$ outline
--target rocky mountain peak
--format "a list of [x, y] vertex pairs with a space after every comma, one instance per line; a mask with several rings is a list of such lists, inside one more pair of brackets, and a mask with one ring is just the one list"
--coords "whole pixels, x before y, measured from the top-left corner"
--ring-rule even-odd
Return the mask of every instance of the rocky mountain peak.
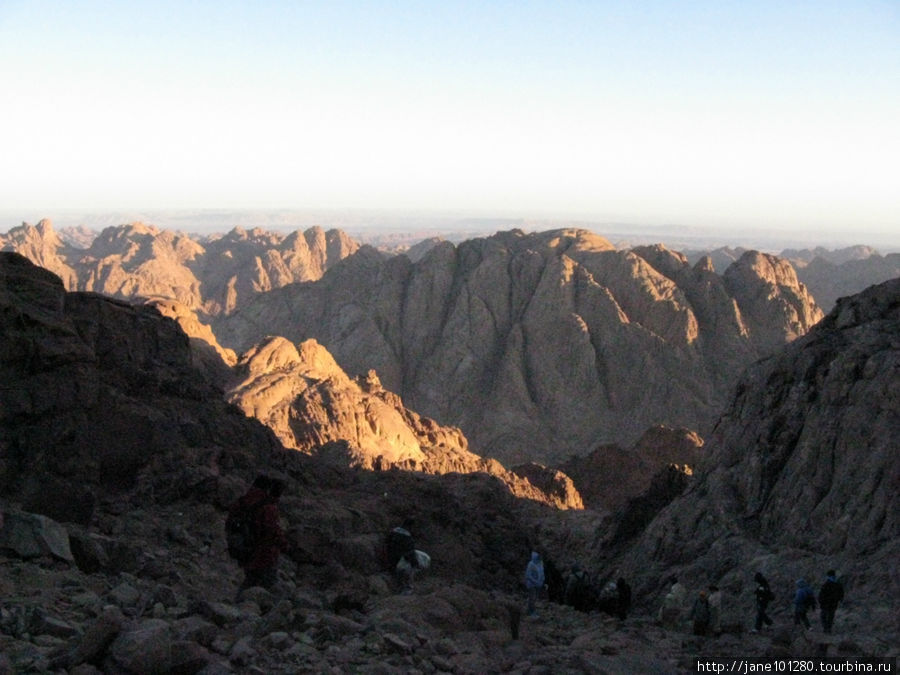
[[742, 317], [749, 330], [750, 337], [761, 352], [769, 352], [804, 334], [824, 316], [805, 286], [798, 281], [796, 272], [789, 262], [757, 251], [747, 251], [724, 272], [724, 283], [740, 308]]

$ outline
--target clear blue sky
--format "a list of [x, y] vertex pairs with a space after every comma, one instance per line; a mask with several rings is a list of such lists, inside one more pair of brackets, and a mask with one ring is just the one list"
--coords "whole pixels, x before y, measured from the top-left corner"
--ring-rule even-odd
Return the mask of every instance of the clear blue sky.
[[694, 2], [190, 2], [0, 1], [0, 207], [51, 217], [55, 209], [218, 208], [357, 208], [459, 210], [488, 215], [566, 217], [730, 227], [788, 227], [890, 232], [900, 230], [900, 1]]

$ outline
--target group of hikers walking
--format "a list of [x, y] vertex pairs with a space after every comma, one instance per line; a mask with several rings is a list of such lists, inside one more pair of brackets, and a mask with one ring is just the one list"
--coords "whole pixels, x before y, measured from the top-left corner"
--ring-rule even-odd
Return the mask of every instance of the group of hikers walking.
[[[843, 586], [838, 580], [834, 570], [828, 570], [825, 581], [817, 595], [805, 579], [798, 579], [793, 597], [793, 623], [807, 629], [812, 628], [807, 612], [819, 606], [822, 630], [831, 634], [836, 610], [844, 595]], [[716, 635], [721, 632], [722, 594], [716, 586], [712, 585], [707, 589], [699, 591], [687, 615], [695, 635]], [[673, 576], [670, 580], [671, 587], [664, 599], [658, 618], [663, 625], [670, 628], [676, 628], [680, 626], [686, 602], [687, 589]], [[773, 620], [768, 614], [769, 605], [776, 597], [763, 573], [757, 572], [754, 577], [755, 620], [752, 632], [759, 632], [766, 626], [773, 626]]]
[[[544, 589], [551, 599], [583, 612], [600, 611], [625, 620], [631, 605], [631, 588], [624, 578], [604, 584], [595, 582], [591, 575], [577, 563], [573, 564], [567, 579], [549, 579], [544, 563], [539, 553], [534, 550], [525, 570], [524, 580], [527, 596], [527, 615], [536, 616], [535, 602]], [[550, 588], [550, 584], [554, 582], [560, 586], [556, 589]]]
[[[285, 487], [284, 480], [260, 474], [245, 494], [231, 507], [226, 522], [226, 535], [229, 554], [239, 563], [245, 575], [238, 590], [237, 601], [245, 589], [255, 586], [270, 589], [276, 584], [278, 558], [286, 543], [279, 521], [278, 501]], [[540, 553], [533, 550], [525, 568], [526, 613], [535, 618], [537, 599], [548, 589], [552, 598], [583, 612], [601, 611], [625, 620], [632, 602], [631, 588], [624, 578], [598, 585], [576, 562], [565, 579], [553, 568], [549, 576]], [[687, 590], [674, 576], [656, 618], [664, 627], [678, 629], [688, 620], [696, 635], [718, 635], [722, 629], [722, 592], [714, 585], [699, 591], [688, 608]], [[412, 532], [414, 522], [409, 518], [388, 533], [385, 544], [385, 560], [400, 593], [411, 594], [413, 581], [417, 572], [429, 567], [430, 557], [416, 548]], [[844, 597], [844, 589], [834, 570], [829, 570], [817, 596], [805, 579], [798, 579], [793, 597], [793, 623], [807, 629], [811, 627], [808, 612], [818, 607], [824, 633], [832, 632], [837, 607]], [[754, 577], [755, 618], [753, 631], [758, 632], [774, 623], [768, 613], [769, 604], [777, 598], [763, 574], [758, 571]]]

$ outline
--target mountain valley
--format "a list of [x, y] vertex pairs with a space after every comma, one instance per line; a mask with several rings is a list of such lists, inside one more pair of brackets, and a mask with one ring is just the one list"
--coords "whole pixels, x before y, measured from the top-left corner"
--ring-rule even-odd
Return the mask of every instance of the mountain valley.
[[[75, 255], [46, 224], [0, 237], [0, 262], [0, 511], [6, 518], [0, 529], [0, 671], [21, 672], [690, 672], [694, 658], [748, 653], [770, 656], [897, 656], [900, 632], [896, 614], [900, 413], [900, 281], [895, 279], [840, 300], [825, 317], [793, 265], [774, 256], [746, 250], [720, 275], [708, 256], [691, 265], [683, 254], [655, 245], [621, 251], [589, 231], [507, 232], [455, 245], [438, 241], [415, 260], [359, 246], [334, 230], [280, 235], [238, 231], [204, 243], [141, 225], [115, 229]], [[223, 513], [262, 469], [287, 482], [282, 508], [288, 538], [277, 596], [262, 591], [239, 603], [232, 600], [239, 573], [224, 551]], [[544, 601], [539, 619], [520, 619], [519, 581], [532, 548], [564, 574], [575, 560], [592, 571], [599, 585], [623, 575], [635, 590], [634, 614], [624, 622]], [[704, 639], [661, 628], [653, 619], [673, 573], [694, 591], [714, 583], [724, 590], [723, 635]], [[795, 576], [819, 577], [828, 567], [839, 567], [848, 590], [836, 636], [790, 629], [786, 606]], [[383, 535], [412, 514], [418, 541], [434, 560], [410, 597], [393, 594], [380, 562]], [[753, 574], [763, 570], [778, 591], [775, 632], [749, 635]], [[215, 275], [206, 255], [234, 261]]]

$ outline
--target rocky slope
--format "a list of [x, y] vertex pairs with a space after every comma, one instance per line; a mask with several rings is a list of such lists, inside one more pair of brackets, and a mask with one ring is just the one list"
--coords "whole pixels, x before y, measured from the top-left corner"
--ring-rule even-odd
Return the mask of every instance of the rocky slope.
[[875, 252], [863, 258], [845, 260], [838, 258], [839, 262], [823, 257], [817, 257], [805, 265], [796, 265], [798, 278], [813, 292], [820, 305], [827, 311], [834, 307], [839, 298], [853, 295], [872, 285], [879, 284], [887, 280], [900, 277], [900, 254], [894, 253], [883, 256]]
[[[116, 673], [341, 672], [377, 673], [438, 672], [471, 673], [693, 672], [696, 658], [733, 654], [810, 656], [821, 653], [818, 641], [743, 634], [736, 591], [729, 589], [728, 632], [719, 639], [695, 638], [654, 625], [650, 573], [635, 574], [637, 611], [625, 623], [542, 602], [538, 619], [521, 619], [516, 640], [512, 627], [523, 603], [517, 588], [530, 550], [536, 547], [560, 568], [586, 558], [609, 524], [588, 511], [564, 511], [514, 497], [498, 479], [484, 474], [426, 475], [418, 472], [349, 470], [282, 447], [268, 429], [226, 404], [206, 373], [197, 369], [189, 340], [176, 323], [150, 307], [127, 305], [91, 294], [66, 294], [59, 279], [11, 253], [0, 255], [0, 579], [0, 672]], [[260, 470], [275, 472], [288, 483], [281, 507], [289, 544], [280, 566], [278, 592], [251, 591], [238, 603], [233, 599], [240, 573], [226, 555], [222, 526], [225, 510]], [[380, 560], [384, 532], [411, 514], [418, 545], [432, 555], [432, 567], [419, 578], [414, 595], [394, 595]], [[886, 656], [899, 642], [848, 629], [839, 616], [839, 635], [826, 645], [828, 654]], [[875, 401], [870, 385], [886, 362], [840, 371], [861, 381], [859, 414]], [[853, 591], [880, 625], [881, 576]], [[862, 307], [841, 318], [840, 328], [879, 342]], [[643, 553], [661, 579], [673, 569], [686, 571], [685, 563]], [[893, 519], [880, 533], [896, 541]], [[897, 552], [877, 542], [885, 554]]]
[[649, 489], [654, 476], [674, 465], [691, 474], [702, 457], [703, 440], [694, 432], [684, 429], [674, 429], [666, 427], [652, 427], [630, 449], [614, 445], [604, 445], [581, 457], [574, 456], [558, 467], [565, 474], [574, 477], [575, 486], [589, 508], [617, 511], [625, 507], [629, 501], [642, 495]]
[[356, 251], [359, 246], [339, 230], [324, 231], [318, 227], [285, 235], [255, 229], [248, 231], [236, 227], [225, 235], [197, 238], [140, 223], [104, 228], [84, 250], [63, 242], [49, 221], [43, 220], [34, 227], [26, 223], [0, 236], [0, 249], [16, 251], [60, 276], [68, 290], [93, 291], [120, 298], [156, 297], [177, 301], [207, 317], [231, 311], [254, 295], [290, 283], [317, 279], [333, 264]]
[[271, 337], [242, 355], [225, 396], [228, 400], [272, 429], [286, 447], [303, 451], [342, 465], [384, 470], [394, 467], [433, 474], [480, 472], [498, 477], [516, 496], [533, 499], [563, 508], [583, 508], [582, 500], [568, 476], [543, 469], [527, 477], [508, 471], [495, 460], [485, 459], [469, 451], [467, 440], [459, 429], [445, 427], [406, 408], [399, 397], [383, 388], [375, 372], [371, 371], [364, 377], [350, 379], [324, 347], [310, 339], [296, 346], [283, 338]]
[[865, 630], [871, 635], [900, 634], [895, 600], [900, 590], [897, 562], [900, 551], [900, 455], [896, 452], [900, 430], [900, 280], [892, 280], [840, 301], [832, 312], [809, 333], [771, 357], [751, 366], [741, 379], [737, 393], [706, 444], [699, 474], [688, 489], [655, 519], [633, 549], [611, 563], [634, 574], [643, 593], [658, 594], [662, 570], [678, 569], [682, 578], [695, 587], [713, 582], [731, 591], [746, 617], [752, 614], [752, 575], [762, 570], [776, 589], [779, 613], [785, 610], [795, 578], [805, 577], [818, 584], [828, 568], [839, 570], [848, 588], [848, 599], [841, 611], [844, 631]]
[[551, 465], [606, 442], [632, 444], [650, 425], [663, 424], [706, 430], [721, 409], [741, 368], [808, 329], [822, 315], [789, 266], [762, 254], [747, 253], [724, 281], [704, 262], [690, 268], [683, 256], [659, 246], [618, 252], [604, 239], [581, 229], [530, 234], [514, 231], [459, 244], [438, 243], [417, 264], [402, 256], [388, 259], [367, 246], [331, 269], [320, 281], [282, 288], [263, 295], [243, 309], [214, 322], [213, 328], [222, 343], [243, 351], [267, 334], [279, 334], [296, 343], [312, 338], [326, 347], [351, 377], [375, 369], [387, 389], [399, 393], [409, 406], [443, 423], [459, 426], [477, 449], [508, 464], [531, 460]]

